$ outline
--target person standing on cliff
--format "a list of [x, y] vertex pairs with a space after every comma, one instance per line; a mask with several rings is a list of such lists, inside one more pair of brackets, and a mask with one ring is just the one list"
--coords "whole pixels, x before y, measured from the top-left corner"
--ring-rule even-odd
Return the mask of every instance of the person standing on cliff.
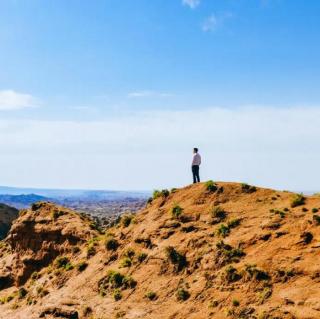
[[193, 183], [199, 183], [200, 181], [199, 170], [201, 163], [201, 157], [199, 153], [198, 152], [198, 148], [194, 148], [193, 151], [192, 169], [193, 179]]

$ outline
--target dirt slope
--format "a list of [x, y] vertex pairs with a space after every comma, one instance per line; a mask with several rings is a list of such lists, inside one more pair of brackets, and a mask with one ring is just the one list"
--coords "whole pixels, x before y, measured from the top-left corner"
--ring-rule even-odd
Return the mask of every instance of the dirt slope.
[[4, 288], [0, 292], [0, 318], [90, 318], [95, 319], [118, 318], [146, 318], [151, 319], [254, 318], [258, 319], [281, 318], [320, 318], [320, 230], [318, 212], [320, 200], [317, 196], [302, 198], [291, 193], [251, 187], [233, 183], [219, 183], [214, 185], [199, 184], [161, 194], [135, 216], [126, 216], [105, 234], [99, 233], [89, 219], [66, 209], [45, 203], [35, 205], [32, 210], [24, 211], [14, 224], [2, 248], [0, 263], [0, 285]]

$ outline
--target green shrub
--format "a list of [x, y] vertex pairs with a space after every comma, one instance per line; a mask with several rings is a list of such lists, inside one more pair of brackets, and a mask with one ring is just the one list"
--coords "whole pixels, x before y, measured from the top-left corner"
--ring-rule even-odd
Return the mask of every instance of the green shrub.
[[178, 205], [177, 204], [172, 208], [171, 213], [173, 218], [178, 219], [180, 218], [183, 213], [183, 208], [182, 208]]
[[110, 291], [111, 291], [115, 289], [124, 289], [133, 288], [135, 287], [137, 283], [132, 277], [128, 276], [126, 276], [117, 271], [111, 270], [110, 270], [105, 277], [100, 280], [98, 284], [98, 289], [101, 296], [105, 296], [109, 290]]
[[185, 255], [183, 255], [177, 251], [171, 246], [169, 246], [165, 248], [166, 255], [169, 261], [173, 264], [174, 264], [177, 271], [180, 271], [187, 266], [187, 261]]
[[30, 296], [28, 296], [26, 300], [26, 304], [29, 305], [31, 305], [36, 304], [36, 300], [35, 300]]
[[224, 238], [225, 237], [227, 237], [230, 233], [232, 228], [234, 228], [240, 225], [240, 219], [233, 219], [226, 224], [228, 225], [222, 224], [221, 224], [217, 230], [217, 235]]
[[241, 187], [242, 192], [247, 193], [251, 193], [256, 192], [257, 188], [256, 190], [256, 187], [245, 183], [243, 183], [242, 182]]
[[147, 203], [147, 204], [151, 204], [153, 200], [153, 198], [152, 197], [148, 198]]
[[89, 258], [95, 255], [96, 254], [96, 250], [93, 244], [91, 244], [87, 246], [87, 258]]
[[77, 246], [73, 246], [71, 249], [72, 253], [75, 254], [80, 252], [82, 250]]
[[24, 287], [20, 287], [22, 288], [19, 288], [18, 293], [18, 297], [19, 299], [23, 299], [27, 294], [28, 293], [26, 289]]
[[123, 281], [123, 288], [125, 289], [130, 288], [134, 288], [136, 286], [137, 282], [130, 276], [124, 276]]
[[94, 220], [89, 223], [89, 227], [93, 230], [98, 230], [100, 233], [101, 229], [99, 223], [96, 221]]
[[53, 220], [55, 220], [64, 214], [64, 212], [60, 211], [55, 209], [55, 210], [52, 211], [51, 215]]
[[189, 225], [189, 226], [182, 227], [181, 230], [182, 232], [189, 233], [195, 231], [199, 230], [198, 229], [197, 227], [193, 225]]
[[181, 288], [177, 290], [176, 296], [178, 301], [187, 301], [185, 300], [189, 299], [190, 295], [190, 293], [186, 290], [182, 288]]
[[217, 235], [223, 237], [223, 238], [227, 237], [230, 233], [230, 229], [227, 225], [223, 224], [221, 224], [217, 230]]
[[130, 258], [127, 257], [123, 258], [120, 262], [120, 267], [125, 267], [123, 268], [127, 267], [131, 267], [132, 263], [132, 260]]
[[122, 299], [122, 294], [120, 289], [115, 289], [113, 292], [113, 297], [115, 301], [118, 301]]
[[153, 195], [153, 199], [156, 199], [160, 197], [167, 197], [171, 194], [170, 193], [167, 189], [164, 189], [160, 191], [158, 190], [154, 190]]
[[117, 249], [119, 246], [119, 244], [117, 240], [111, 237], [112, 238], [107, 238], [105, 241], [105, 246], [108, 251], [113, 251], [117, 250]]
[[316, 213], [320, 210], [318, 208], [312, 208], [312, 213]]
[[320, 225], [320, 216], [316, 215], [313, 215], [313, 220], [316, 225]]
[[292, 197], [291, 206], [292, 208], [306, 204], [305, 203], [305, 197], [301, 194], [295, 194], [293, 198]]
[[242, 275], [238, 273], [237, 269], [230, 265], [226, 268], [225, 269], [222, 277], [223, 277], [224, 281], [225, 280], [229, 283], [235, 282], [241, 279]]
[[232, 300], [232, 304], [234, 307], [238, 307], [240, 304], [240, 302], [236, 299], [234, 299]]
[[276, 279], [277, 279], [281, 282], [287, 282], [288, 280], [296, 275], [296, 272], [292, 269], [287, 270], [277, 269], [276, 272]]
[[107, 276], [108, 278], [109, 283], [111, 284], [112, 288], [118, 288], [122, 286], [123, 285], [123, 281], [125, 276], [118, 272], [114, 271], [109, 271]]
[[225, 210], [219, 206], [216, 206], [212, 209], [211, 214], [212, 219], [213, 217], [214, 222], [218, 223], [218, 222], [222, 221], [226, 218], [227, 214]]
[[41, 201], [39, 202], [33, 203], [31, 206], [31, 210], [33, 211], [37, 211], [39, 209], [44, 205], [47, 203]]
[[285, 213], [282, 211], [275, 209], [272, 210], [273, 213], [278, 215], [282, 218], [286, 217], [285, 216]]
[[157, 198], [161, 197], [161, 191], [157, 190], [154, 190], [153, 193], [153, 199], [157, 199]]
[[302, 238], [302, 242], [303, 244], [307, 244], [311, 243], [311, 240], [312, 242], [314, 236], [313, 235], [311, 232], [303, 232], [300, 236], [301, 240]]
[[218, 188], [217, 184], [215, 183], [211, 180], [210, 180], [205, 183], [206, 189], [207, 191], [211, 192], [215, 192]]
[[246, 265], [245, 270], [249, 279], [260, 281], [265, 280], [269, 280], [270, 278], [269, 274], [268, 273], [264, 271], [259, 269], [256, 265]]
[[82, 261], [78, 263], [76, 267], [79, 272], [81, 272], [85, 270], [88, 266], [88, 263], [86, 261]]
[[134, 218], [134, 215], [132, 214], [126, 214], [122, 216], [121, 219], [121, 223], [123, 227], [128, 227], [132, 222]]
[[61, 257], [57, 257], [55, 261], [55, 264], [56, 268], [63, 268], [67, 270], [69, 270], [71, 265], [68, 257], [63, 256]]
[[170, 194], [169, 190], [165, 189], [164, 188], [161, 192], [161, 195], [164, 197], [168, 197]]
[[151, 291], [149, 293], [148, 291], [145, 295], [145, 297], [152, 301], [158, 298], [157, 297], [157, 296], [155, 292]]
[[42, 286], [38, 286], [40, 287], [37, 287], [36, 291], [37, 291], [38, 296], [42, 298], [43, 297], [49, 294], [49, 291]]
[[13, 300], [15, 296], [13, 295], [15, 294], [10, 294], [12, 295], [5, 296], [0, 298], [0, 305], [6, 303], [7, 303]]
[[241, 257], [245, 256], [245, 254], [241, 248], [234, 248], [230, 245], [226, 244], [222, 241], [221, 241], [216, 244], [218, 257], [222, 257], [221, 263], [224, 264], [230, 263], [233, 262], [238, 262]]
[[232, 229], [233, 228], [234, 228], [240, 225], [241, 221], [241, 219], [235, 218], [237, 219], [233, 219], [229, 221], [228, 220], [227, 226]]
[[258, 294], [260, 304], [263, 304], [267, 299], [271, 297], [272, 293], [273, 292], [271, 287], [264, 287], [262, 291]]
[[142, 263], [148, 256], [146, 253], [142, 252], [139, 254], [138, 254], [137, 258], [138, 262]]
[[209, 306], [207, 307], [212, 308], [216, 308], [219, 304], [220, 303], [216, 300], [212, 300], [209, 302]]
[[74, 269], [74, 267], [69, 261], [69, 264], [68, 262], [64, 268], [67, 272], [68, 271]]
[[124, 253], [124, 257], [125, 256], [131, 259], [135, 256], [135, 252], [132, 248], [128, 248]]
[[31, 275], [31, 279], [33, 280], [36, 280], [40, 278], [41, 276], [41, 274], [40, 273], [35, 271], [35, 273], [34, 271]]

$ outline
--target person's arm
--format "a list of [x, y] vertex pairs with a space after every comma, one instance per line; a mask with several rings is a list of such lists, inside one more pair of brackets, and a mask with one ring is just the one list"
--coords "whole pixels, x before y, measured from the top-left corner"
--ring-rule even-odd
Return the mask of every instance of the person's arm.
[[195, 155], [197, 154], [194, 154], [192, 160], [192, 166], [195, 165]]

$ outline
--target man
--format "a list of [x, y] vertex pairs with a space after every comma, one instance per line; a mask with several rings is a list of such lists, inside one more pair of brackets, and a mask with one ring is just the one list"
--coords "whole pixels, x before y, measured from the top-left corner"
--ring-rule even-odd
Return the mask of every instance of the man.
[[200, 182], [199, 169], [201, 162], [201, 157], [199, 153], [198, 152], [198, 148], [194, 148], [193, 153], [192, 167], [193, 179], [193, 183], [198, 183]]

